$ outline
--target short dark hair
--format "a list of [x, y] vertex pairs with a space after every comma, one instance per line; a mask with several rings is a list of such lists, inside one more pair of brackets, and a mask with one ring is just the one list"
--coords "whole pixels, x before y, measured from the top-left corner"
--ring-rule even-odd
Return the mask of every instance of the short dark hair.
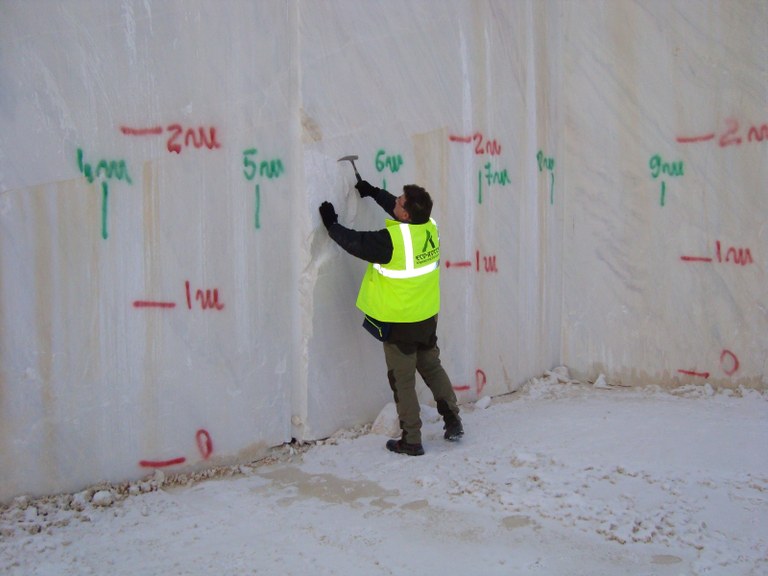
[[404, 185], [403, 189], [405, 196], [405, 200], [403, 207], [409, 214], [411, 223], [416, 224], [423, 224], [429, 221], [433, 204], [432, 200], [428, 192], [420, 186], [414, 184]]

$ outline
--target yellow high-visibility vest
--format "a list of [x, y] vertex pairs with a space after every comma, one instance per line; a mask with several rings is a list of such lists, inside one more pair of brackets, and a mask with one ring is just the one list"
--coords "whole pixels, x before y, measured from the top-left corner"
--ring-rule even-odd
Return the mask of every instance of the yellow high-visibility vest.
[[384, 322], [417, 322], [430, 318], [438, 313], [440, 305], [439, 270], [440, 249], [437, 223], [432, 219], [423, 225], [409, 224], [387, 219], [386, 228], [390, 235], [393, 245], [392, 259], [386, 264], [369, 264], [361, 284], [356, 304], [358, 308], [371, 317]]

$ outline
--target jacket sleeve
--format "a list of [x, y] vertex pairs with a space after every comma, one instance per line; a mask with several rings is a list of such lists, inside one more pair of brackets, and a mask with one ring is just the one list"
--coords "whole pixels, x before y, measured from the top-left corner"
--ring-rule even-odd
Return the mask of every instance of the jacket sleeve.
[[393, 245], [389, 232], [385, 229], [377, 231], [368, 231], [362, 232], [349, 229], [335, 222], [328, 230], [329, 236], [351, 255], [373, 263], [385, 264], [391, 261], [393, 253]]
[[386, 190], [380, 188], [372, 187], [373, 189], [371, 196], [379, 205], [383, 209], [393, 218], [395, 218], [394, 213], [394, 209], [396, 201], [396, 197]]

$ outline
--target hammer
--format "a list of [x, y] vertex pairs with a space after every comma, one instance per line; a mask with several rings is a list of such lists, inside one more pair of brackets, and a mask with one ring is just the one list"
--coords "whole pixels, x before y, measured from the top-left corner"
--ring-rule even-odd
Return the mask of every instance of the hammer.
[[353, 167], [357, 181], [359, 182], [362, 180], [356, 168], [354, 161], [358, 159], [358, 155], [348, 155], [342, 157], [338, 159], [338, 162], [345, 161], [350, 161]]

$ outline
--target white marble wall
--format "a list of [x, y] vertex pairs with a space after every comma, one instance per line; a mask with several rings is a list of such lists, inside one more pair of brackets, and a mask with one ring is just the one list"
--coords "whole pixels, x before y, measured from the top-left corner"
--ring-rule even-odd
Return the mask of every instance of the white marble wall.
[[618, 2], [588, 11], [566, 2], [563, 7], [569, 45], [564, 57], [566, 172], [563, 345], [562, 359], [584, 377], [595, 377], [602, 371], [614, 381], [630, 384], [655, 383], [665, 385], [710, 383], [730, 387], [744, 385], [765, 388], [768, 344], [768, 299], [766, 269], [768, 250], [765, 222], [768, 206], [768, 115], [766, 101], [768, 44], [764, 41], [768, 8], [763, 2]]
[[431, 191], [441, 232], [443, 300], [439, 334], [443, 358], [461, 400], [509, 392], [553, 365], [565, 363], [578, 375], [636, 384], [713, 383], [765, 387], [766, 329], [766, 149], [766, 6], [763, 2], [374, 1], [284, 2], [214, 1], [123, 2], [5, 2], [0, 25], [0, 497], [74, 489], [99, 480], [115, 481], [256, 457], [282, 441], [325, 437], [338, 429], [371, 421], [391, 396], [380, 346], [364, 332], [354, 303], [364, 266], [329, 240], [316, 212], [320, 201], [333, 200], [343, 224], [360, 229], [381, 228], [383, 213], [356, 195], [352, 169], [337, 158], [356, 153], [362, 176], [395, 192], [414, 181]]

